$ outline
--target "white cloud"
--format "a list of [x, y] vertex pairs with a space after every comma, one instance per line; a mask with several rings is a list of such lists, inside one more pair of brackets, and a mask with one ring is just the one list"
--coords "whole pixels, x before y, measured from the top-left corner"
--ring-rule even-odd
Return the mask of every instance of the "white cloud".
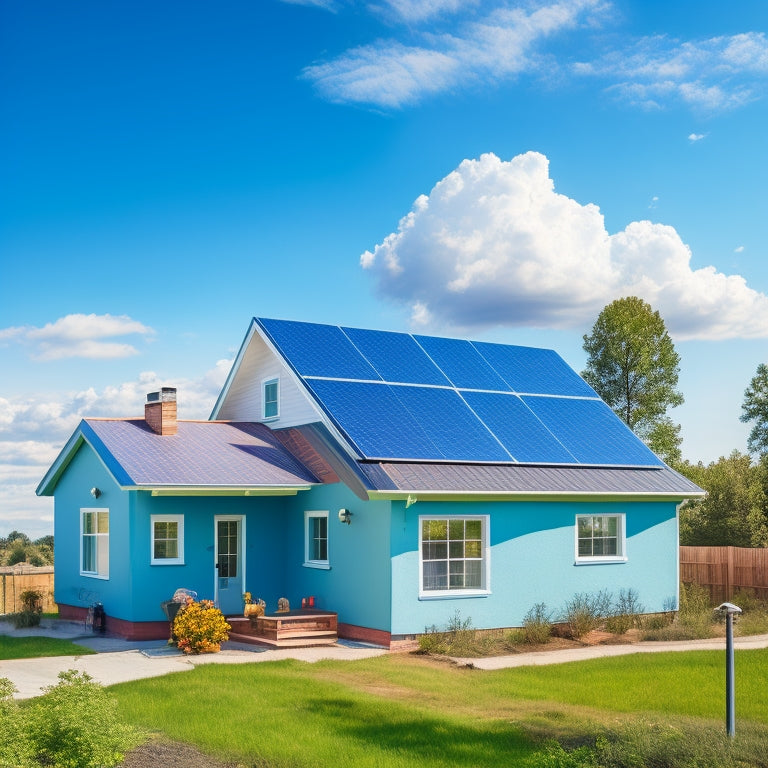
[[332, 0], [280, 0], [287, 4], [315, 7], [331, 11], [335, 11], [337, 4]]
[[[602, 9], [602, 0], [562, 0], [528, 12], [520, 8], [500, 7], [478, 21], [460, 23], [449, 33], [423, 32], [419, 45], [406, 45], [396, 39], [389, 39], [352, 49], [327, 62], [310, 66], [304, 70], [304, 77], [312, 81], [320, 93], [332, 101], [370, 104], [387, 108], [396, 108], [417, 102], [427, 94], [445, 91], [479, 80], [506, 78], [539, 68], [537, 45], [547, 37], [589, 21], [590, 12], [599, 13]], [[456, 7], [454, 3], [444, 0], [436, 3], [404, 2], [399, 4], [402, 13], [432, 13]]]
[[702, 134], [692, 133], [688, 135], [688, 140], [693, 143], [703, 140], [706, 136], [706, 134]]
[[479, 2], [479, 0], [386, 0], [386, 5], [400, 17], [407, 22], [420, 22], [441, 15], [455, 13]]
[[768, 336], [768, 297], [749, 288], [742, 276], [727, 276], [710, 267], [691, 269], [691, 252], [672, 227], [645, 221], [630, 223], [623, 232], [608, 234], [601, 211], [595, 204], [583, 204], [555, 192], [547, 158], [533, 151], [504, 162], [492, 154], [462, 162], [456, 170], [436, 184], [428, 196], [421, 195], [396, 230], [372, 251], [361, 255], [361, 265], [375, 277], [380, 294], [411, 306], [415, 323], [433, 322], [456, 327], [511, 325], [586, 329], [606, 303], [624, 295], [638, 295], [659, 310], [676, 339], [758, 338]]
[[35, 497], [35, 489], [81, 419], [87, 417], [142, 417], [146, 394], [165, 386], [177, 386], [179, 417], [186, 419], [207, 419], [232, 365], [233, 360], [221, 360], [197, 379], [165, 379], [152, 372], [142, 372], [136, 379], [97, 391], [92, 388], [77, 392], [63, 392], [52, 394], [34, 394], [14, 399], [0, 398], [0, 535], [15, 528], [35, 538], [52, 532], [52, 500]]
[[734, 249], [734, 253], [741, 253], [744, 251], [745, 247], [742, 245], [740, 246], [739, 246]]
[[659, 108], [672, 101], [681, 101], [693, 107], [711, 112], [739, 107], [753, 100], [764, 88], [765, 77], [768, 72], [768, 39], [764, 33], [749, 32], [741, 34], [684, 42], [660, 36], [642, 38], [628, 49], [609, 51], [596, 61], [575, 63], [573, 70], [576, 75], [600, 77], [613, 81], [607, 90], [630, 104], [653, 109]]
[[129, 343], [105, 340], [133, 335], [153, 336], [154, 330], [126, 316], [70, 314], [42, 327], [26, 326], [0, 329], [0, 341], [15, 341], [29, 345], [33, 348], [32, 356], [36, 359], [43, 361], [77, 357], [95, 359], [114, 359], [138, 354], [136, 348]]

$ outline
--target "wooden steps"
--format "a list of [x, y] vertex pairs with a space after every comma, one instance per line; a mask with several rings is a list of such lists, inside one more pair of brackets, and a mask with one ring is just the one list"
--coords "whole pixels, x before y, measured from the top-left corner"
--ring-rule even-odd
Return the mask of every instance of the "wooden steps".
[[310, 610], [293, 611], [248, 618], [242, 617], [231, 617], [227, 619], [231, 626], [230, 640], [277, 648], [284, 647], [304, 647], [335, 644], [338, 638], [337, 631], [337, 613], [330, 612], [308, 609]]

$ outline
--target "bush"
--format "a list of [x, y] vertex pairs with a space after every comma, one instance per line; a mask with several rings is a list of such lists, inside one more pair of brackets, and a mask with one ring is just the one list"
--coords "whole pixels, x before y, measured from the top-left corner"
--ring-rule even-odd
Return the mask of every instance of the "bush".
[[571, 600], [566, 603], [564, 611], [564, 620], [567, 625], [569, 634], [573, 639], [578, 639], [599, 626], [601, 619], [609, 614], [612, 601], [611, 593], [602, 590], [596, 593], [577, 593]]
[[193, 654], [219, 652], [220, 644], [228, 639], [228, 633], [231, 627], [226, 621], [220, 610], [209, 600], [203, 600], [196, 602], [188, 597], [187, 603], [178, 611], [173, 624], [173, 635], [177, 640], [177, 646], [186, 653]]
[[42, 605], [45, 594], [37, 590], [25, 590], [19, 595], [22, 606], [22, 610], [10, 615], [16, 629], [39, 626], [42, 612]]
[[547, 608], [546, 604], [544, 602], [535, 604], [524, 616], [522, 636], [523, 642], [530, 644], [544, 644], [548, 642], [552, 631], [552, 618], [551, 613]]
[[644, 611], [644, 607], [639, 601], [637, 593], [631, 588], [627, 590], [621, 589], [613, 603], [611, 609], [611, 614], [606, 621], [606, 630], [614, 634], [622, 635], [635, 626], [639, 626], [640, 616]]
[[471, 618], [462, 620], [459, 610], [448, 621], [445, 629], [441, 629], [434, 625], [425, 628], [425, 634], [419, 637], [419, 651], [423, 653], [458, 655], [476, 655], [478, 651], [475, 643], [476, 633], [472, 626]]
[[0, 677], [0, 731], [3, 735], [0, 745], [0, 765], [4, 768], [30, 768], [41, 765], [62, 768], [107, 768], [121, 764], [126, 751], [140, 742], [139, 734], [131, 727], [123, 723], [117, 715], [117, 702], [85, 673], [69, 670], [59, 674], [59, 684], [45, 688], [45, 694], [20, 707], [12, 698], [15, 689], [9, 680]]

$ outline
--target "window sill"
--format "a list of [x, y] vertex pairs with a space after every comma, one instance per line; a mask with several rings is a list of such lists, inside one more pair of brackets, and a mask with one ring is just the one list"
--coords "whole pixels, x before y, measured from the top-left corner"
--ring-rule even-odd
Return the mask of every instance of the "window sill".
[[109, 580], [109, 576], [91, 572], [80, 572], [80, 576], [88, 578], [91, 578], [103, 580]]
[[178, 566], [182, 566], [186, 563], [182, 560], [171, 559], [173, 560], [152, 560], [150, 563], [151, 566], [171, 566], [175, 565]]
[[445, 590], [441, 591], [420, 592], [418, 599], [423, 600], [457, 599], [483, 597], [487, 597], [491, 594], [490, 590]]
[[628, 557], [614, 556], [608, 557], [578, 558], [573, 565], [584, 565], [609, 564], [624, 563], [628, 561]]
[[309, 561], [303, 563], [303, 567], [316, 569], [323, 570], [330, 570], [331, 566], [326, 562], [315, 562]]

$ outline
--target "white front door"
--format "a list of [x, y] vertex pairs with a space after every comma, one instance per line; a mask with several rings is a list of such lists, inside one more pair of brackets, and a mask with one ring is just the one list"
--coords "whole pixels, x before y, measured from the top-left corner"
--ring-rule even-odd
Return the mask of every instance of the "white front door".
[[245, 520], [244, 516], [215, 516], [215, 602], [225, 615], [242, 614], [243, 602], [242, 596], [245, 591], [245, 561], [243, 547]]

